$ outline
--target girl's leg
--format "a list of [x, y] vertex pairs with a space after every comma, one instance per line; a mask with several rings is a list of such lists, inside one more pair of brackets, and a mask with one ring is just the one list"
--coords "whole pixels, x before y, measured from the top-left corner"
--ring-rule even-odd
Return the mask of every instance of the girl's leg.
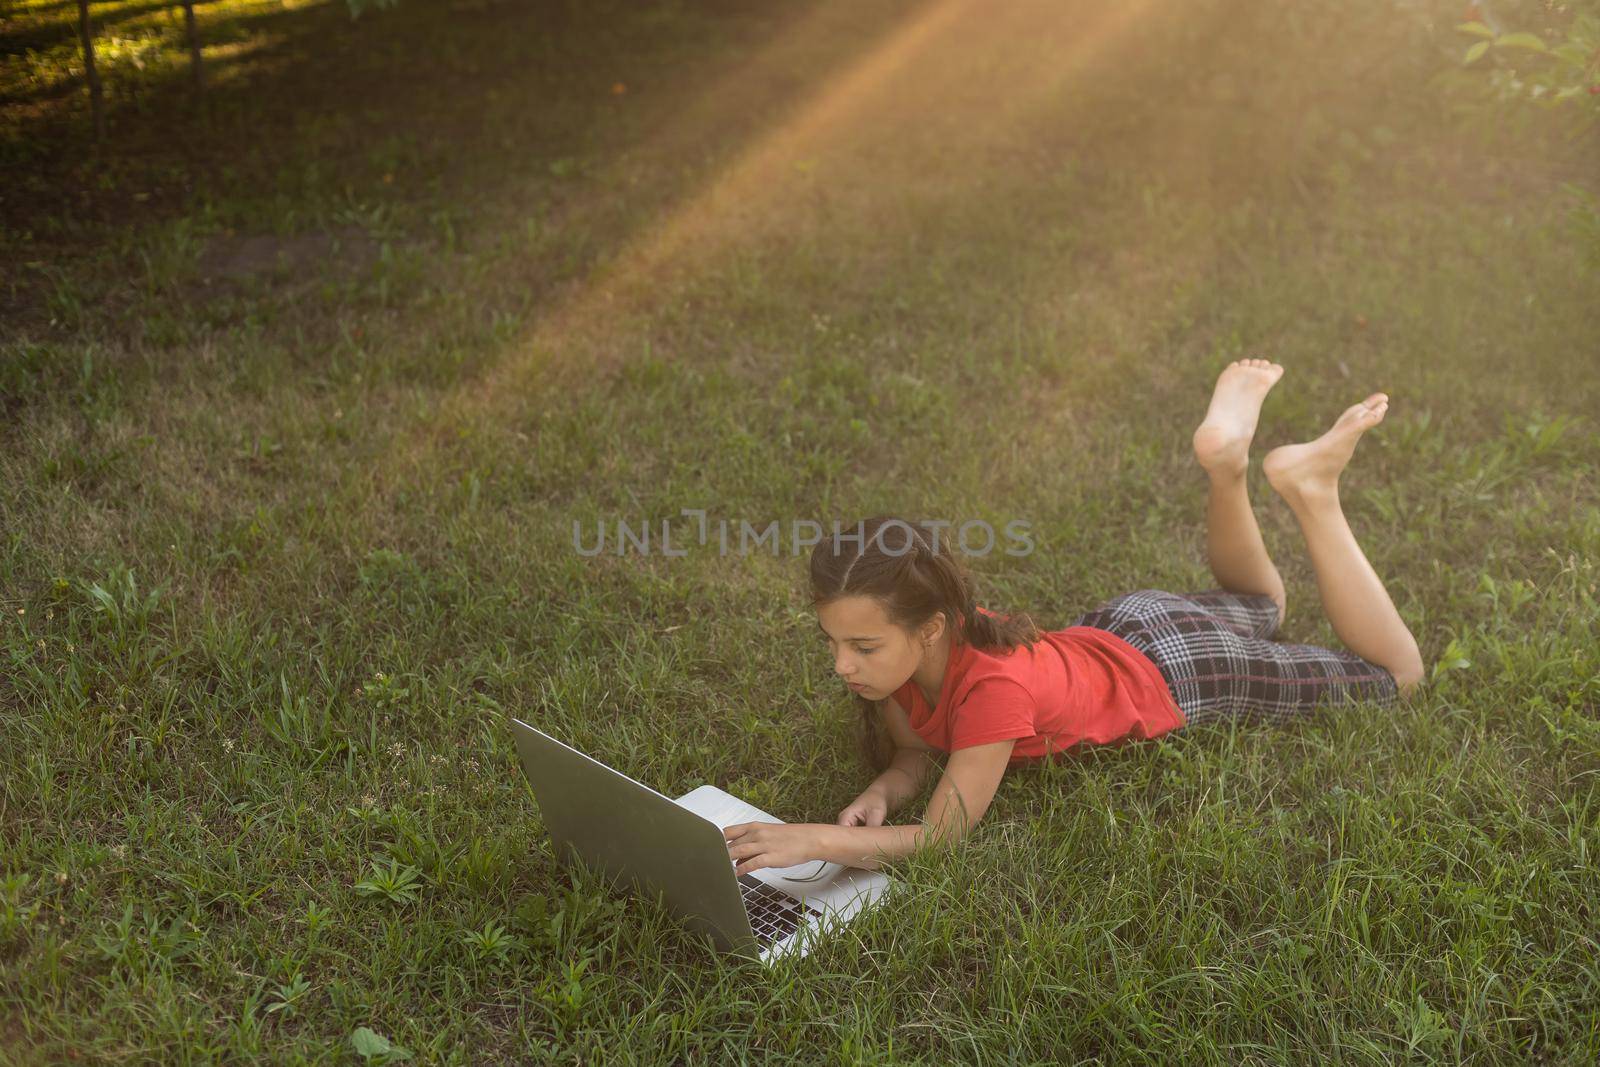
[[1257, 638], [1270, 638], [1278, 631], [1281, 620], [1280, 604], [1265, 594], [1248, 594], [1216, 589], [1182, 592], [1182, 598], [1213, 616], [1229, 629], [1241, 636]]
[[1387, 408], [1387, 395], [1377, 392], [1345, 411], [1331, 429], [1316, 441], [1276, 448], [1265, 457], [1264, 470], [1272, 486], [1290, 504], [1305, 537], [1325, 610], [1339, 639], [1357, 656], [1390, 670], [1403, 695], [1408, 695], [1422, 680], [1425, 673], [1417, 642], [1399, 615], [1381, 581], [1357, 543], [1339, 504], [1337, 479], [1349, 461], [1361, 434], [1382, 420]]
[[1193, 435], [1194, 451], [1210, 482], [1206, 512], [1208, 561], [1219, 586], [1230, 592], [1268, 595], [1278, 604], [1280, 625], [1286, 609], [1285, 584], [1267, 552], [1247, 494], [1246, 475], [1249, 448], [1266, 394], [1283, 374], [1283, 367], [1265, 360], [1254, 359], [1234, 362], [1220, 374], [1206, 416]]
[[[1189, 595], [1182, 596], [1159, 590], [1142, 590], [1116, 598], [1079, 623], [1110, 630], [1154, 661], [1190, 727], [1217, 721], [1260, 719], [1282, 724], [1303, 719], [1321, 706], [1363, 701], [1383, 707], [1392, 706], [1400, 697], [1395, 678], [1389, 669], [1347, 651], [1281, 643], [1247, 635]], [[1269, 620], [1276, 607], [1265, 597], [1222, 593], [1220, 597], [1237, 596]]]
[[1189, 726], [1232, 719], [1245, 720], [1259, 719], [1279, 724], [1302, 720], [1319, 707], [1363, 701], [1382, 707], [1394, 706], [1401, 694], [1390, 670], [1347, 651], [1242, 637], [1226, 631], [1207, 634], [1193, 622], [1179, 625], [1184, 635], [1162, 641], [1164, 673]]

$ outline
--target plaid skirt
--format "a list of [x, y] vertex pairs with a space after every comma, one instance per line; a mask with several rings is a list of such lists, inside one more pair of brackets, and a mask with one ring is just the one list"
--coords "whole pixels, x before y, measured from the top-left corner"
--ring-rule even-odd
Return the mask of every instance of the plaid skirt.
[[1070, 624], [1108, 630], [1153, 660], [1190, 725], [1232, 718], [1281, 722], [1302, 718], [1321, 705], [1360, 701], [1390, 707], [1399, 701], [1398, 687], [1391, 672], [1350, 652], [1267, 640], [1278, 628], [1278, 607], [1271, 597], [1214, 590], [1177, 594], [1145, 589], [1114, 598]]

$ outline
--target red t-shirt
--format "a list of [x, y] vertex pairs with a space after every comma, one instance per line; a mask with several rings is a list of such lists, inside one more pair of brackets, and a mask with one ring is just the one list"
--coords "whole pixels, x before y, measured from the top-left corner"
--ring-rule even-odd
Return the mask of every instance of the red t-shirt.
[[1017, 739], [1009, 763], [1037, 760], [1082, 742], [1099, 745], [1157, 737], [1186, 723], [1155, 663], [1117, 635], [1096, 628], [1076, 626], [1043, 633], [1031, 649], [1021, 645], [1012, 650], [981, 651], [959, 640], [952, 646], [936, 708], [929, 708], [919, 686], [911, 679], [891, 696], [906, 712], [912, 727], [930, 746], [948, 752], [1005, 739]]

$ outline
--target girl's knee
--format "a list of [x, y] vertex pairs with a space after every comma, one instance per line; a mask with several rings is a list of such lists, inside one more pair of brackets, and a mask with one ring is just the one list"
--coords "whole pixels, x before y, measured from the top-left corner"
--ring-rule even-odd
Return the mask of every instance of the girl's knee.
[[1426, 670], [1420, 652], [1413, 643], [1408, 655], [1403, 657], [1396, 667], [1390, 668], [1402, 697], [1409, 698], [1421, 685], [1426, 677]]
[[1277, 621], [1276, 626], [1281, 628], [1286, 618], [1286, 608], [1287, 602], [1286, 591], [1280, 589], [1273, 594], [1269, 594], [1276, 605], [1278, 610]]
[[1385, 667], [1393, 679], [1400, 700], [1409, 700], [1418, 692], [1425, 680], [1425, 669], [1419, 657], [1413, 662], [1394, 667]]

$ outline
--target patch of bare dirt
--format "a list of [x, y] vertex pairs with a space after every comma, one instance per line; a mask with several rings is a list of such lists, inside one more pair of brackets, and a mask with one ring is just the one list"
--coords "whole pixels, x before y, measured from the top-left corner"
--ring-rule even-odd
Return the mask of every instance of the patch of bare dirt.
[[198, 258], [197, 273], [202, 283], [209, 284], [246, 280], [257, 276], [281, 273], [294, 275], [331, 262], [355, 273], [368, 269], [379, 257], [379, 243], [354, 226], [331, 232], [283, 236], [270, 234], [218, 235], [210, 239]]

